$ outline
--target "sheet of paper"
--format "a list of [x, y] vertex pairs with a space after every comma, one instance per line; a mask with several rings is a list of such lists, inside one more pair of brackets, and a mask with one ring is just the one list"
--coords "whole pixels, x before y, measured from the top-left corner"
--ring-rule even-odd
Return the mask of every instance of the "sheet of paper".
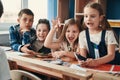
[[79, 66], [75, 64], [71, 64], [70, 68], [77, 69], [75, 70], [80, 70], [86, 72], [87, 70], [86, 69]]
[[0, 46], [0, 48], [1, 48], [6, 51], [12, 50], [11, 49], [11, 47], [4, 46]]

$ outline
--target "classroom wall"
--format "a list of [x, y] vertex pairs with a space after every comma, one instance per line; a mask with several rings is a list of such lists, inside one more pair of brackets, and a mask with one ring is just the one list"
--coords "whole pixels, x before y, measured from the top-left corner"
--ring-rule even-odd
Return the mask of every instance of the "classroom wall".
[[74, 18], [74, 10], [75, 4], [75, 0], [69, 0], [69, 18]]
[[120, 19], [120, 0], [107, 0], [107, 14], [106, 14], [108, 19]]
[[[48, 0], [47, 6], [48, 4], [48, 8], [47, 13], [48, 11], [47, 16], [48, 18], [51, 22], [52, 19], [57, 17], [57, 0]], [[69, 0], [69, 18], [74, 18], [74, 6], [75, 0]]]
[[47, 9], [48, 14], [47, 12], [47, 17], [49, 20], [51, 25], [51, 20], [57, 17], [57, 0], [48, 0], [47, 3], [48, 1], [47, 5], [48, 9], [47, 7], [48, 11]]
[[[107, 12], [106, 16], [107, 14], [107, 19], [119, 19], [120, 21], [120, 0], [107, 0], [107, 9], [106, 12], [107, 10], [106, 14]], [[120, 38], [120, 28], [113, 28], [113, 29], [115, 32], [119, 40]], [[120, 42], [119, 41], [119, 43], [120, 43]]]
[[0, 46], [10, 46], [9, 39], [9, 34], [0, 34]]

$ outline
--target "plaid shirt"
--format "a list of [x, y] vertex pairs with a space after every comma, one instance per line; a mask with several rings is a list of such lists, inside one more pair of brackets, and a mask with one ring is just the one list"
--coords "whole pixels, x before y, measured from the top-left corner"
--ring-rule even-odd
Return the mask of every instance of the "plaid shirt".
[[16, 51], [20, 51], [20, 49], [23, 45], [28, 44], [29, 44], [34, 40], [36, 36], [35, 37], [36, 33], [35, 29], [33, 29], [32, 27], [30, 31], [27, 31], [22, 34], [18, 31], [20, 31], [20, 26], [18, 25], [14, 25], [16, 26], [11, 26], [9, 29], [9, 37], [11, 48]]

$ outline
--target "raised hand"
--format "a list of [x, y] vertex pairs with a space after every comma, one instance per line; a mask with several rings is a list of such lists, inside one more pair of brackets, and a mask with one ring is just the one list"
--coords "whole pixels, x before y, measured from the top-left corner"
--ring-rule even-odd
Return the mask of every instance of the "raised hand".
[[57, 19], [53, 19], [52, 22], [52, 27], [56, 29], [60, 27], [61, 27], [60, 18], [55, 18]]

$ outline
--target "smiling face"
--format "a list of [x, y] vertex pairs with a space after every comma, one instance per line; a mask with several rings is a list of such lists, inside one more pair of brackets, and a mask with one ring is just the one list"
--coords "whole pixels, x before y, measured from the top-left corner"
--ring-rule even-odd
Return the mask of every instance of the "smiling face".
[[42, 23], [40, 24], [38, 24], [36, 31], [37, 38], [42, 42], [44, 42], [44, 40], [45, 40], [47, 35], [49, 31], [49, 30], [46, 24]]
[[67, 40], [70, 44], [74, 44], [74, 43], [78, 37], [79, 33], [79, 29], [77, 25], [75, 24], [71, 25], [69, 25], [66, 31], [65, 36]]
[[84, 10], [84, 22], [86, 26], [90, 29], [98, 29], [98, 27], [100, 23], [101, 19], [102, 21], [102, 15], [101, 17], [99, 13], [96, 9], [89, 7], [85, 7]]

